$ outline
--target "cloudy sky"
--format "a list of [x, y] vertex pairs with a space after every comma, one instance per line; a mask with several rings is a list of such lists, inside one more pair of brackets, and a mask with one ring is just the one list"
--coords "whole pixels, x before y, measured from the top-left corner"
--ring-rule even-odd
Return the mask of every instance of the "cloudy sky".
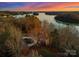
[[0, 11], [79, 11], [79, 2], [0, 2]]

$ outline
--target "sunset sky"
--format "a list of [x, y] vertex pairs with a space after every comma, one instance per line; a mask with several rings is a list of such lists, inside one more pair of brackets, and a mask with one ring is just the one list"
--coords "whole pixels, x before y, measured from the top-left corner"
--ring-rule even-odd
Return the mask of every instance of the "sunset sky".
[[0, 11], [79, 11], [79, 2], [0, 2]]

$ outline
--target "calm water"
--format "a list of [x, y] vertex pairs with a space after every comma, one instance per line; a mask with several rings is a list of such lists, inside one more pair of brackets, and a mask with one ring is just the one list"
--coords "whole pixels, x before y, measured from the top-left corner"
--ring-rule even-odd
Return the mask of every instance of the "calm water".
[[[45, 13], [38, 13], [40, 14], [35, 17], [38, 17], [41, 22], [45, 20], [49, 23], [53, 23], [54, 24], [56, 28], [62, 28], [67, 26], [64, 24], [57, 23], [54, 18], [56, 15], [45, 15]], [[22, 15], [17, 15], [13, 17], [19, 18], [22, 18], [26, 16], [26, 14]], [[79, 33], [79, 26], [74, 25], [74, 26], [78, 31]], [[34, 14], [30, 14], [28, 15], [32, 15]]]

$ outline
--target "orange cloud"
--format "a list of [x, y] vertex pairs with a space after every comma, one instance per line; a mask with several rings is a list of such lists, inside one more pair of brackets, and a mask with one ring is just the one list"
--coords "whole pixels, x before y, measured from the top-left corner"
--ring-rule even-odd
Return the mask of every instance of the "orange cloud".
[[[27, 6], [19, 7], [19, 8], [14, 9], [14, 11], [79, 11], [79, 8], [78, 7], [74, 8], [73, 6], [79, 6], [79, 2], [64, 2], [64, 3], [60, 3], [60, 2], [59, 3], [56, 3], [56, 4], [53, 2], [52, 4], [50, 1], [49, 3], [44, 3], [44, 4], [38, 4], [37, 5], [33, 3]], [[72, 7], [69, 6], [72, 6]], [[72, 8], [73, 7], [73, 8]]]

